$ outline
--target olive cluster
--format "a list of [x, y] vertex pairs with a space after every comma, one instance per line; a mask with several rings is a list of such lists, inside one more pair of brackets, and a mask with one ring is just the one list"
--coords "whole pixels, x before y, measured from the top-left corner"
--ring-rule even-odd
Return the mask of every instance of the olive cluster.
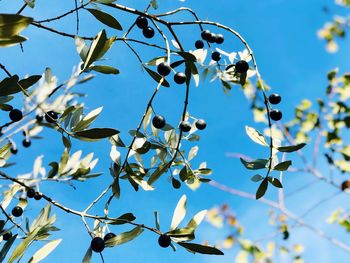
[[[166, 124], [166, 122], [165, 118], [161, 115], [157, 115], [153, 117], [152, 122], [153, 127], [160, 129], [164, 128]], [[181, 121], [179, 125], [179, 129], [183, 132], [188, 132], [191, 130], [192, 126], [190, 122], [188, 121]], [[205, 121], [202, 119], [200, 119], [195, 122], [195, 125], [198, 130], [204, 130], [206, 127], [207, 126]]]
[[[107, 234], [102, 238], [100, 237], [94, 237], [91, 241], [90, 245], [91, 249], [95, 252], [100, 253], [105, 249], [105, 243], [109, 240], [117, 236], [113, 233], [111, 232]], [[170, 246], [171, 244], [171, 239], [168, 235], [164, 234], [161, 234], [158, 239], [158, 243], [161, 247], [165, 248]]]
[[[35, 200], [39, 200], [43, 197], [42, 196], [39, 192], [36, 191], [32, 188], [28, 188], [26, 192], [27, 198], [34, 198]], [[12, 216], [17, 217], [18, 217], [22, 216], [23, 212], [23, 208], [20, 206], [16, 206], [12, 208], [11, 212]], [[12, 236], [13, 235], [11, 231], [7, 232], [2, 236], [2, 237], [4, 241], [5, 241], [9, 240]]]
[[[276, 109], [271, 109], [269, 113], [270, 118], [274, 121], [278, 121], [282, 119], [282, 112], [280, 110]], [[282, 100], [280, 95], [278, 94], [271, 94], [268, 99], [271, 104], [276, 105], [280, 103], [281, 101]]]
[[[45, 117], [46, 122], [52, 124], [56, 122], [58, 118], [58, 114], [55, 112], [53, 111], [49, 111], [42, 115], [40, 114], [36, 115], [36, 121], [40, 123], [44, 120]], [[17, 109], [14, 109], [10, 111], [9, 116], [11, 120], [11, 121], [16, 122], [20, 121], [23, 117], [23, 112]], [[31, 146], [31, 142], [30, 138], [26, 137], [22, 142], [23, 147], [27, 148]], [[18, 149], [13, 143], [12, 146], [10, 150], [12, 154], [16, 154], [18, 153]], [[24, 135], [26, 136], [25, 132]]]

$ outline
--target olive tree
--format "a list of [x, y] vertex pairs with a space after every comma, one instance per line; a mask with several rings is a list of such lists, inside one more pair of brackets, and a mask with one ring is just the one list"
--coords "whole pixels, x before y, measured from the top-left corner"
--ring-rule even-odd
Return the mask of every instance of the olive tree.
[[[257, 262], [271, 261], [275, 250], [271, 246], [264, 250], [260, 244], [243, 238], [242, 227], [228, 204], [197, 212], [187, 224], [181, 224], [186, 214], [187, 195], [182, 196], [175, 206], [170, 227], [162, 232], [158, 218], [158, 212], [148, 211], [155, 219], [155, 225], [148, 225], [136, 218], [132, 211], [116, 216], [109, 215], [112, 207], [117, 205], [127, 183], [136, 191], [157, 191], [156, 186], [163, 183], [159, 178], [168, 177], [174, 191], [181, 191], [183, 185], [193, 190], [204, 184], [228, 193], [263, 203], [274, 210], [270, 217], [275, 221], [275, 236], [282, 235], [283, 239], [288, 240], [292, 227], [305, 227], [342, 249], [350, 252], [350, 247], [345, 243], [304, 221], [303, 217], [331, 197], [319, 197], [317, 204], [300, 215], [286, 208], [283, 181], [284, 172], [305, 172], [314, 177], [316, 182], [322, 182], [337, 190], [337, 194], [348, 194], [349, 182], [336, 177], [335, 170], [340, 173], [349, 172], [349, 147], [342, 140], [342, 131], [350, 126], [347, 104], [350, 78], [348, 74], [341, 75], [335, 70], [328, 73], [329, 85], [324, 99], [320, 99], [314, 104], [309, 100], [305, 100], [295, 109], [295, 118], [286, 122], [282, 121], [282, 113], [278, 108], [278, 103], [285, 103], [277, 92], [271, 92], [260, 74], [257, 61], [250, 46], [241, 34], [234, 29], [218, 22], [200, 19], [194, 10], [183, 7], [163, 13], [157, 13], [158, 2], [153, 0], [146, 4], [145, 9], [140, 10], [108, 0], [75, 1], [75, 8], [42, 20], [26, 15], [26, 10], [35, 9], [35, 0], [25, 0], [20, 9], [0, 14], [0, 46], [2, 51], [12, 46], [25, 50], [26, 41], [31, 41], [31, 36], [26, 34], [26, 27], [34, 28], [39, 32], [47, 31], [75, 44], [80, 61], [66, 81], [59, 83], [53, 74], [48, 61], [45, 72], [38, 74], [29, 71], [27, 76], [19, 76], [11, 65], [0, 64], [3, 75], [0, 84], [0, 109], [8, 114], [8, 120], [1, 126], [0, 175], [3, 180], [3, 198], [0, 206], [4, 219], [0, 223], [3, 246], [0, 254], [2, 261], [6, 259], [11, 262], [21, 259], [31, 245], [38, 249], [30, 258], [31, 262], [38, 262], [51, 253], [60, 243], [61, 239], [50, 240], [51, 232], [60, 230], [55, 226], [56, 217], [51, 214], [51, 209], [66, 211], [66, 217], [79, 217], [91, 241], [82, 262], [90, 262], [93, 253], [97, 253], [104, 262], [103, 253], [106, 248], [118, 246], [137, 238], [144, 231], [150, 231], [157, 236], [160, 247], [182, 248], [194, 253], [224, 255], [223, 250], [230, 248], [237, 242], [240, 250], [236, 259], [243, 262], [250, 256]], [[252, 181], [257, 184], [254, 195], [216, 182], [215, 175], [203, 159], [198, 167], [193, 161], [199, 149], [197, 144], [207, 127], [205, 120], [191, 114], [189, 110], [191, 88], [201, 85], [205, 78], [221, 85], [224, 92], [228, 94], [233, 87], [240, 88], [249, 102], [257, 127], [245, 126], [247, 135], [257, 147], [265, 147], [265, 155], [250, 157], [243, 152], [235, 155], [252, 175]], [[116, 78], [121, 72], [106, 59], [116, 43], [125, 45], [141, 66], [145, 78], [154, 79], [154, 90], [144, 107], [138, 126], [128, 132], [119, 130], [115, 127], [96, 127], [95, 121], [102, 112], [102, 107], [88, 111], [82, 94], [75, 91], [76, 87], [105, 74], [112, 79]], [[59, 160], [51, 160], [45, 169], [41, 155], [37, 158], [30, 173], [23, 175], [8, 173], [6, 169], [17, 164], [10, 161], [12, 156], [21, 154], [19, 144], [27, 148], [49, 128], [62, 139], [63, 151]], [[49, 193], [40, 190], [40, 185], [48, 181], [67, 184], [73, 187], [75, 182], [85, 182], [101, 175], [108, 179], [108, 185], [97, 197], [90, 197], [89, 206], [78, 209], [62, 203]], [[153, 103], [160, 90], [180, 85], [186, 89], [177, 122], [169, 121]], [[100, 139], [110, 143], [110, 167], [101, 173], [94, 171], [98, 159], [92, 154], [83, 156], [81, 150], [73, 151], [74, 145], [83, 142], [93, 147]], [[212, 245], [201, 242], [194, 242], [196, 229], [204, 219], [215, 226], [227, 225], [232, 231], [225, 237], [223, 242]], [[83, 35], [79, 33], [84, 26], [80, 18], [82, 13], [90, 13], [90, 20], [102, 27], [96, 35]], [[336, 210], [329, 221], [348, 229], [350, 224], [346, 211]], [[51, 26], [51, 22], [63, 21], [67, 16], [74, 16], [77, 23], [66, 32]], [[26, 209], [36, 200], [44, 200], [45, 204], [35, 218], [24, 218]], [[297, 243], [293, 250], [281, 244], [280, 250], [288, 253], [296, 260], [301, 261], [301, 245]], [[317, 169], [317, 161], [323, 153], [332, 171], [329, 176]], [[186, 44], [181, 33], [184, 27], [190, 27], [197, 40]], [[279, 195], [272, 200], [264, 197], [270, 186], [279, 189]], [[232, 50], [226, 43], [228, 38], [239, 42], [242, 49]], [[140, 47], [154, 50], [154, 56], [146, 60]], [[291, 154], [301, 157], [301, 167], [292, 166]], [[117, 11], [128, 18], [129, 24], [122, 24], [115, 15]], [[304, 148], [315, 147], [311, 159], [303, 153]], [[179, 13], [188, 13], [190, 20], [176, 20]], [[96, 214], [90, 211], [101, 204], [105, 207]], [[132, 31], [140, 31], [139, 38], [130, 37]], [[14, 138], [19, 132], [24, 134], [22, 142]], [[130, 227], [124, 232], [118, 230], [120, 225]], [[310, 183], [302, 186], [298, 192], [311, 187]]]

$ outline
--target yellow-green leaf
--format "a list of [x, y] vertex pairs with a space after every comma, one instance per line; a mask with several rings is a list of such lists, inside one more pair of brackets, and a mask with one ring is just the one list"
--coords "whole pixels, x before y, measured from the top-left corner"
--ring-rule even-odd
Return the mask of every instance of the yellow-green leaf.
[[15, 14], [0, 14], [0, 38], [9, 38], [13, 36], [17, 35], [29, 25], [33, 20], [33, 18], [27, 17], [21, 15]]
[[59, 239], [57, 240], [53, 240], [46, 244], [33, 255], [29, 262], [30, 263], [35, 263], [39, 262], [45, 258], [59, 245], [62, 240], [63, 239]]
[[89, 9], [89, 8], [85, 10], [87, 10], [98, 20], [104, 24], [110, 27], [118, 30], [122, 30], [122, 26], [120, 24], [114, 17], [109, 14], [99, 10], [95, 9]]
[[186, 195], [183, 195], [178, 202], [178, 203], [174, 211], [172, 221], [171, 223], [170, 230], [172, 230], [176, 229], [184, 218], [186, 214], [186, 202], [187, 200]]

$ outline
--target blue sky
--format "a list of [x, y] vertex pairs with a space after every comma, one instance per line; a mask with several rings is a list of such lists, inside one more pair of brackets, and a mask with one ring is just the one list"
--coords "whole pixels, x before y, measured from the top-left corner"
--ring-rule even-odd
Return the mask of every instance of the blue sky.
[[[323, 6], [330, 6], [331, 11], [344, 12], [333, 6], [332, 0], [267, 0], [263, 1], [251, 0], [240, 1], [216, 0], [188, 0], [184, 3], [173, 0], [160, 0], [160, 8], [157, 13], [185, 5], [194, 9], [201, 18], [219, 22], [235, 29], [243, 35], [254, 51], [264, 80], [284, 98], [280, 107], [287, 119], [292, 116], [295, 105], [304, 97], [315, 99], [322, 96], [326, 85], [326, 72], [338, 65], [344, 72], [350, 65], [346, 58], [350, 50], [348, 43], [342, 42], [340, 51], [335, 55], [326, 54], [323, 42], [317, 38], [316, 32], [331, 17], [322, 11]], [[240, 152], [257, 157], [264, 153], [245, 136], [244, 125], [254, 126], [248, 103], [238, 87], [233, 88], [230, 96], [224, 95], [219, 84], [207, 82], [191, 90], [189, 111], [192, 115], [206, 119], [208, 127], [202, 134], [197, 162], [205, 160], [214, 171], [213, 178], [230, 186], [254, 193], [257, 186], [249, 180], [251, 173], [243, 169], [238, 160], [226, 157], [226, 152]], [[268, 235], [271, 231], [266, 222], [267, 212], [266, 206], [229, 195], [204, 185], [195, 193], [183, 187], [177, 191], [173, 190], [165, 175], [156, 185], [156, 192], [133, 192], [127, 183], [122, 183], [122, 196], [119, 202], [114, 202], [111, 214], [117, 216], [126, 212], [134, 212], [138, 221], [153, 226], [153, 210], [159, 210], [162, 229], [167, 231], [176, 202], [184, 192], [188, 195], [188, 219], [198, 211], [227, 202], [231, 206], [246, 229], [246, 236], [253, 239]], [[136, 127], [154, 87], [154, 82], [141, 71], [137, 61], [125, 46], [118, 42], [107, 55], [109, 64], [120, 69], [121, 74], [116, 76], [100, 76], [76, 89], [89, 95], [84, 101], [88, 108], [93, 109], [103, 105], [104, 110], [95, 127], [113, 127], [121, 130], [122, 138], [128, 138], [127, 131]], [[30, 27], [23, 33], [31, 38], [24, 45], [24, 54], [17, 46], [0, 50], [0, 60], [12, 72], [22, 76], [26, 74], [41, 74], [48, 65], [62, 82], [71, 74], [73, 66], [80, 62], [72, 40]], [[227, 251], [224, 257], [193, 256], [180, 248], [177, 253], [157, 247], [157, 236], [145, 232], [140, 238], [128, 244], [104, 251], [106, 262], [124, 261], [149, 263], [161, 262], [164, 257], [169, 262], [187, 261], [198, 262], [232, 262], [236, 251]], [[109, 142], [85, 144], [74, 141], [73, 150], [82, 149], [85, 154], [94, 151], [100, 160], [95, 170], [105, 172], [100, 178], [76, 185], [78, 189], [74, 191], [69, 186], [47, 183], [41, 187], [41, 191], [76, 209], [82, 209], [94, 199], [110, 182], [109, 170]], [[63, 230], [54, 236], [65, 238], [60, 245], [45, 262], [80, 262], [89, 244], [90, 240], [79, 218], [67, 215], [55, 209], [58, 219], [57, 225]], [[45, 140], [33, 142], [32, 148], [27, 150], [20, 148], [20, 154], [13, 159], [19, 164], [10, 172], [23, 173], [31, 171], [35, 155], [45, 154], [44, 163], [59, 159], [63, 149], [60, 136], [52, 131], [45, 131]], [[346, 254], [303, 228], [292, 233], [291, 242], [306, 241], [306, 258], [311, 262], [343, 262]], [[169, 89], [162, 89], [155, 102], [155, 109], [173, 123], [177, 122], [182, 111], [184, 87], [174, 85]], [[24, 13], [38, 20], [55, 16], [74, 6], [73, 1], [63, 5], [57, 0], [47, 2], [38, 0], [36, 10], [26, 9]], [[224, 238], [225, 232], [204, 224], [198, 229], [197, 242], [208, 240], [212, 242]], [[81, 12], [81, 35], [95, 35], [103, 26], [85, 12]], [[309, 192], [290, 200], [290, 207], [299, 211], [315, 202]], [[201, 33], [179, 28], [177, 32], [182, 34], [186, 49], [191, 49]], [[285, 186], [287, 193], [297, 187], [302, 179], [311, 180], [305, 174], [285, 176]], [[73, 15], [59, 22], [49, 25], [58, 29], [75, 33], [75, 23]], [[15, 12], [22, 5], [21, 1], [1, 0], [0, 11], [6, 13]], [[111, 10], [126, 29], [136, 17]], [[305, 218], [320, 226], [330, 213], [325, 209], [318, 212], [318, 216]], [[238, 41], [226, 38], [225, 50], [238, 51], [243, 48]], [[27, 215], [34, 215], [46, 203], [41, 202], [31, 202], [26, 211]], [[143, 10], [148, 1], [120, 1], [120, 3]], [[155, 50], [141, 49], [145, 61], [160, 54]], [[329, 207], [340, 206], [345, 199], [339, 198], [330, 202]], [[323, 187], [311, 188], [313, 195], [323, 194]], [[331, 225], [326, 231], [339, 234], [340, 238], [346, 238]], [[271, 189], [268, 196], [276, 199], [277, 191]], [[132, 37], [144, 38], [136, 29]], [[121, 34], [107, 28], [108, 35]], [[117, 233], [127, 229], [123, 227], [112, 230]], [[173, 19], [190, 19], [186, 16], [178, 16]], [[102, 213], [102, 208], [97, 206], [95, 213]], [[92, 262], [99, 262], [99, 258], [95, 255]], [[23, 139], [19, 134], [15, 139], [19, 142]], [[283, 258], [275, 262], [285, 262]]]

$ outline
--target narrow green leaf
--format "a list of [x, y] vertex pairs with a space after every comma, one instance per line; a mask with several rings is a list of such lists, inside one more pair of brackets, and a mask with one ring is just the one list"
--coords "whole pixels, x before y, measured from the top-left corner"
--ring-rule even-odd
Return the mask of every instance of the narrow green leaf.
[[29, 261], [29, 263], [36, 263], [42, 260], [48, 256], [60, 243], [63, 240], [61, 239], [57, 239], [59, 240], [55, 240], [51, 241], [45, 245], [35, 253]]
[[187, 228], [195, 228], [193, 229], [197, 228], [204, 219], [207, 213], [207, 210], [203, 210], [199, 212], [190, 220], [191, 221], [187, 224]]
[[268, 177], [268, 181], [274, 186], [278, 188], [283, 188], [282, 184], [279, 179], [272, 177]]
[[19, 79], [17, 75], [13, 76], [9, 78], [5, 78], [1, 83], [0, 81], [0, 96], [5, 96], [17, 93], [23, 90], [20, 88], [22, 88], [26, 90], [37, 82], [38, 82], [41, 77], [41, 75], [34, 75], [27, 78], [19, 81]]
[[3, 246], [0, 252], [0, 262], [3, 262], [5, 259], [7, 254], [15, 241], [17, 237], [17, 234], [13, 236], [7, 241], [6, 242]]
[[297, 151], [301, 149], [305, 146], [307, 145], [305, 143], [301, 143], [296, 145], [290, 146], [278, 147], [278, 149], [277, 147], [278, 151], [283, 152], [288, 152], [288, 153]]
[[115, 198], [116, 197], [118, 200], [120, 197], [120, 191], [119, 178], [119, 174], [114, 180], [112, 186], [112, 190]]
[[9, 151], [12, 145], [11, 143], [8, 143], [6, 144], [0, 148], [0, 157], [4, 157]]
[[156, 229], [160, 230], [160, 228], [159, 215], [158, 211], [156, 211], [154, 212], [155, 220]]
[[184, 242], [193, 240], [195, 237], [194, 233], [195, 229], [193, 228], [189, 228], [185, 227], [187, 228], [182, 228], [173, 230], [166, 233], [166, 235], [167, 235], [173, 238], [175, 242]]
[[151, 5], [155, 10], [158, 9], [158, 4], [157, 0], [151, 0], [150, 5], [151, 3]]
[[165, 87], [170, 87], [170, 84], [160, 75], [154, 71], [146, 67], [144, 67], [147, 73], [158, 83], [162, 82], [161, 83], [161, 85]]
[[240, 159], [242, 163], [247, 169], [252, 170], [264, 169], [265, 168], [267, 163], [268, 163], [268, 159], [259, 159], [252, 161], [247, 161], [242, 158], [240, 158]]
[[89, 50], [89, 49], [86, 44], [84, 39], [80, 38], [79, 36], [75, 36], [75, 43], [77, 51], [83, 62], [84, 61], [85, 63]]
[[37, 228], [31, 232], [15, 249], [10, 257], [8, 261], [8, 263], [12, 263], [13, 262], [17, 259], [21, 257], [24, 253], [25, 251], [30, 245], [34, 240], [40, 229], [41, 228]]
[[254, 182], [258, 182], [264, 179], [264, 177], [259, 174], [257, 174], [255, 175], [250, 179]]
[[273, 170], [282, 171], [286, 171], [292, 163], [292, 161], [286, 161], [282, 162], [273, 167]]
[[198, 244], [190, 243], [179, 242], [178, 245], [179, 245], [194, 253], [206, 254], [213, 255], [224, 255], [224, 253], [218, 249], [214, 247], [206, 246]]
[[253, 128], [248, 126], [245, 127], [247, 135], [255, 142], [259, 144], [264, 146], [268, 146], [268, 144], [265, 137], [260, 132]]
[[180, 176], [181, 181], [185, 182], [188, 178], [189, 176], [187, 172], [187, 169], [185, 165], [180, 171], [179, 178]]
[[95, 128], [91, 129], [80, 131], [74, 133], [75, 135], [81, 138], [85, 138], [95, 140], [111, 137], [119, 133], [117, 130], [109, 128]]
[[168, 163], [164, 164], [161, 164], [152, 174], [149, 178], [148, 180], [148, 184], [151, 185], [160, 178], [160, 176], [166, 172], [168, 168]]
[[195, 146], [191, 148], [188, 154], [188, 161], [190, 161], [197, 155], [199, 148], [198, 146]]
[[0, 47], [8, 47], [16, 45], [23, 42], [27, 40], [27, 38], [19, 35], [15, 35], [8, 38], [0, 38]]
[[122, 26], [120, 24], [114, 17], [109, 14], [99, 10], [87, 8], [86, 10], [90, 12], [95, 18], [104, 24], [110, 27], [118, 30], [122, 30]]
[[178, 202], [173, 214], [172, 222], [171, 223], [170, 230], [175, 230], [184, 218], [186, 214], [186, 202], [187, 200], [186, 195], [183, 195]]
[[140, 235], [143, 231], [143, 229], [139, 226], [130, 231], [119, 234], [112, 238], [106, 241], [105, 245], [108, 247], [113, 247], [117, 245], [121, 245], [122, 244], [130, 241], [134, 239]]
[[186, 60], [190, 62], [195, 62], [197, 61], [196, 57], [192, 54], [188, 52], [177, 51], [179, 52], [176, 52]]
[[99, 115], [102, 112], [103, 108], [104, 107], [100, 107], [90, 112], [75, 125], [74, 130], [75, 131], [80, 131], [88, 128], [92, 123]]
[[91, 70], [105, 74], [118, 74], [120, 73], [119, 70], [113, 67], [109, 66], [105, 66], [99, 65], [101, 66], [90, 66], [89, 69], [91, 69]]
[[137, 218], [131, 213], [128, 213], [124, 214], [120, 216], [114, 220], [113, 221], [109, 221], [109, 224], [114, 225], [119, 225], [126, 224], [126, 223], [134, 221]]
[[138, 185], [142, 187], [143, 190], [148, 191], [153, 191], [155, 188], [152, 186], [146, 181], [141, 177], [136, 175], [130, 175], [130, 176]]
[[258, 199], [264, 196], [267, 190], [268, 186], [268, 180], [266, 177], [260, 184], [259, 188], [257, 190], [256, 195], [256, 199]]
[[56, 162], [51, 162], [49, 165], [52, 167], [48, 174], [48, 178], [52, 178], [57, 175], [59, 166], [60, 165]]
[[90, 245], [82, 261], [82, 263], [89, 263], [91, 262], [92, 252], [91, 246]]
[[13, 36], [17, 35], [29, 25], [33, 20], [33, 18], [27, 17], [17, 14], [0, 14], [0, 38], [9, 38]]
[[88, 52], [84, 66], [83, 71], [86, 69], [94, 62], [99, 58], [102, 57], [105, 52], [104, 50], [106, 42], [107, 42], [107, 38], [105, 30], [102, 30], [96, 37], [92, 42]]

